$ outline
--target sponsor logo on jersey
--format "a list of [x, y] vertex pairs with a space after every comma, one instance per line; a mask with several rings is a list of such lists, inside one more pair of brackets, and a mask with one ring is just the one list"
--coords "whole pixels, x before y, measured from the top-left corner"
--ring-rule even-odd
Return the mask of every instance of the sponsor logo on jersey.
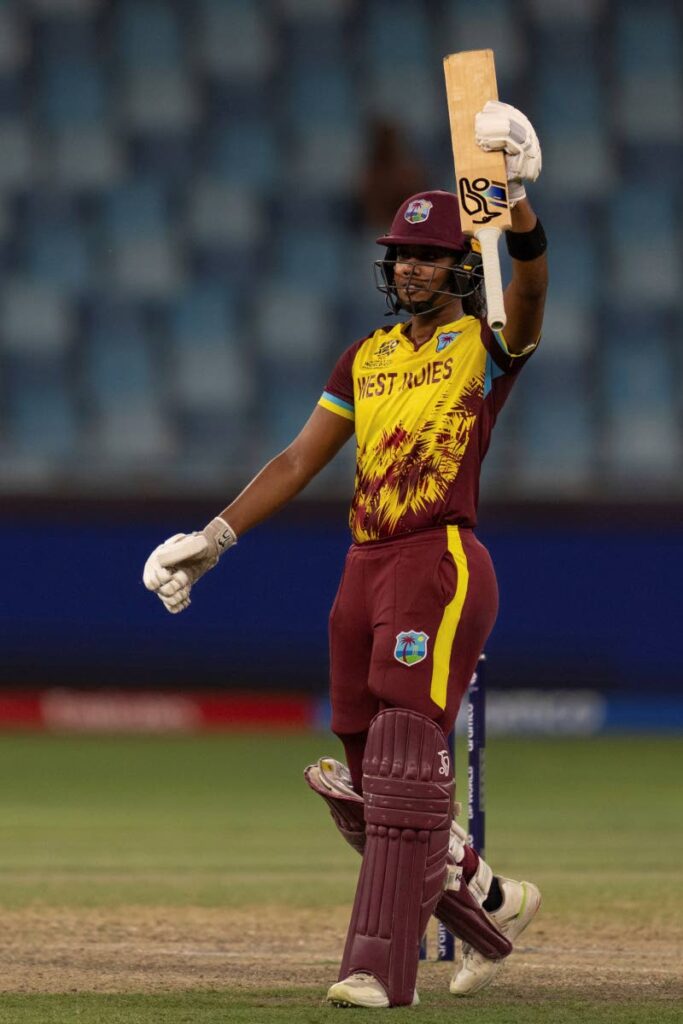
[[425, 633], [411, 630], [399, 632], [396, 637], [396, 642], [394, 650], [394, 656], [396, 660], [407, 667], [409, 667], [422, 661], [427, 657], [427, 643], [430, 637]]
[[418, 199], [410, 202], [404, 214], [404, 219], [409, 223], [414, 224], [421, 223], [427, 220], [430, 214], [431, 209], [433, 205], [431, 201], [424, 199]]
[[439, 353], [448, 347], [459, 336], [460, 332], [454, 332], [443, 332], [437, 336], [436, 352]]
[[398, 337], [392, 339], [388, 339], [381, 344], [374, 354], [375, 357], [385, 357], [391, 355], [397, 347], [399, 343]]
[[363, 369], [373, 369], [385, 367], [390, 363], [392, 356], [399, 344], [399, 338], [390, 338], [381, 343], [370, 357], [363, 362]]

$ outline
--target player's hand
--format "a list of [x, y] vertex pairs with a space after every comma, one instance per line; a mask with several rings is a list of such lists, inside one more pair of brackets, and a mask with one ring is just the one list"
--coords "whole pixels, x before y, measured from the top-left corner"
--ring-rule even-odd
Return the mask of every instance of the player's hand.
[[511, 207], [526, 195], [522, 182], [526, 180], [535, 181], [541, 172], [542, 158], [539, 140], [531, 123], [525, 115], [511, 105], [497, 101], [488, 101], [482, 110], [475, 116], [475, 136], [477, 144], [485, 151], [503, 150], [505, 154], [506, 170], [509, 183], [508, 193]]
[[190, 603], [190, 592], [193, 585], [199, 578], [216, 565], [221, 555], [238, 541], [234, 532], [223, 519], [216, 517], [200, 532], [174, 535], [154, 550], [146, 562], [143, 573], [143, 581], [148, 590], [155, 592], [170, 613], [175, 614], [187, 608]]

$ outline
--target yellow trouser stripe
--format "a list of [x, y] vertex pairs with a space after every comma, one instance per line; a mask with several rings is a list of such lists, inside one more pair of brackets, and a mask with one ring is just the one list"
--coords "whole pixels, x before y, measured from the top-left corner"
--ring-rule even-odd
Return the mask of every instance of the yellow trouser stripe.
[[458, 526], [447, 526], [448, 549], [455, 561], [457, 569], [457, 583], [455, 595], [446, 607], [436, 637], [433, 650], [433, 668], [430, 693], [431, 699], [443, 710], [446, 706], [451, 653], [467, 593], [469, 580], [469, 574], [467, 558], [463, 548]]

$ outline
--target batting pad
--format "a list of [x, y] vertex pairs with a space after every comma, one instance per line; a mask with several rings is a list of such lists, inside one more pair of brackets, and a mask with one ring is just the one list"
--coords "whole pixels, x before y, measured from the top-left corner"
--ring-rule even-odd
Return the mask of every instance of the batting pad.
[[386, 709], [373, 718], [368, 735], [363, 763], [363, 786], [365, 802], [366, 844], [339, 980], [358, 970], [372, 973], [385, 988], [391, 1006], [412, 1004], [418, 965], [420, 939], [445, 884], [453, 789], [453, 769], [446, 739], [436, 724], [425, 716], [401, 709]]

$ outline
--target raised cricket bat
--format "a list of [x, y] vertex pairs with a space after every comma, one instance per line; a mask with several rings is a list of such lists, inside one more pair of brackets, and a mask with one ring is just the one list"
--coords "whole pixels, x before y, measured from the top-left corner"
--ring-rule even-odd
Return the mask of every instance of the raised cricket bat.
[[511, 226], [504, 155], [501, 151], [485, 153], [475, 142], [474, 119], [487, 101], [498, 99], [493, 50], [486, 49], [455, 53], [444, 57], [445, 80], [461, 222], [464, 233], [476, 239], [480, 244], [488, 310], [487, 321], [492, 330], [502, 330], [506, 322], [498, 247], [501, 231]]

